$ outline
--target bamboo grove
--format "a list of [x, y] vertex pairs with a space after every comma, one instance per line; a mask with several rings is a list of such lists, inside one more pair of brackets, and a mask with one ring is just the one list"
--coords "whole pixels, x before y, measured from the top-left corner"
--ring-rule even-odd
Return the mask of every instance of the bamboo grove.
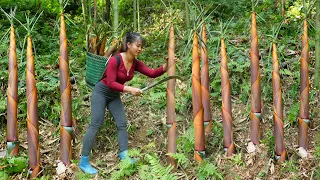
[[[196, 161], [201, 162], [205, 155], [205, 135], [210, 133], [213, 126], [210, 105], [210, 89], [209, 64], [206, 26], [203, 24], [201, 31], [200, 42], [196, 29], [193, 33], [191, 79], [192, 85], [192, 107], [194, 131], [194, 157]], [[70, 77], [67, 40], [66, 25], [63, 12], [60, 16], [60, 54], [59, 58], [60, 80], [61, 108], [60, 131], [60, 145], [61, 161], [66, 165], [70, 165], [72, 156], [72, 106]], [[28, 142], [28, 154], [31, 178], [35, 178], [41, 172], [40, 157], [38, 114], [38, 103], [36, 81], [36, 74], [34, 65], [35, 61], [33, 51], [32, 37], [29, 28], [27, 39], [26, 64], [27, 128]], [[11, 23], [8, 65], [9, 65], [8, 71], [7, 112], [7, 141], [8, 155], [13, 156], [18, 155], [19, 151], [18, 146], [17, 116], [18, 100], [18, 76], [15, 31], [13, 24]], [[256, 13], [253, 11], [251, 15], [251, 31], [250, 72], [251, 96], [250, 127], [250, 140], [255, 145], [260, 145], [260, 124], [262, 113], [261, 91], [259, 62], [258, 33], [256, 19]], [[233, 137], [233, 124], [231, 96], [231, 85], [229, 77], [227, 49], [225, 40], [222, 36], [220, 39], [220, 59], [221, 93], [222, 100], [221, 113], [223, 128], [223, 145], [226, 152], [226, 156], [229, 157], [236, 153], [235, 143]], [[276, 44], [274, 41], [272, 47], [272, 69], [273, 111], [275, 143], [275, 155], [279, 162], [284, 162], [287, 155], [284, 140], [283, 109], [280, 68]], [[308, 151], [309, 107], [309, 101], [308, 44], [308, 29], [307, 20], [304, 18], [302, 42], [302, 49], [300, 63], [300, 112], [298, 120], [299, 126], [299, 146]], [[177, 153], [176, 141], [177, 139], [177, 124], [175, 116], [176, 80], [171, 78], [167, 83], [167, 113], [168, 141], [168, 162], [176, 168], [177, 164], [171, 154]], [[168, 56], [168, 76], [176, 76], [175, 51], [175, 33], [173, 23], [169, 31]], [[116, 42], [111, 47], [113, 50], [105, 51], [106, 37], [105, 34], [100, 41], [93, 38], [89, 40], [94, 50], [88, 50], [92, 53], [102, 56], [110, 56], [116, 48]], [[98, 49], [96, 46], [97, 41], [101, 42]]]

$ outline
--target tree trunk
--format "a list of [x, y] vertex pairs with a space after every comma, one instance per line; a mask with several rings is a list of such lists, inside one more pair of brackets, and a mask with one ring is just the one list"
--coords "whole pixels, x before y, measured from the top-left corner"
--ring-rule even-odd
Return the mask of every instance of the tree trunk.
[[118, 14], [119, 16], [118, 7], [118, 0], [114, 0], [114, 15], [113, 26], [114, 36], [117, 36], [118, 35], [117, 31], [118, 27], [118, 19], [119, 21]]
[[94, 27], [96, 27], [97, 15], [97, 0], [94, 0]]
[[111, 4], [110, 0], [106, 0], [106, 13], [105, 18], [106, 22], [110, 25], [111, 21], [110, 23], [110, 14]]
[[320, 85], [319, 82], [320, 64], [320, 31], [320, 0], [316, 0], [316, 33], [316, 43], [315, 47], [316, 53], [315, 72], [314, 82], [315, 86], [315, 88], [319, 90]]
[[133, 6], [134, 10], [133, 17], [134, 31], [138, 30], [137, 29], [137, 1], [135, 0], [133, 0]]
[[189, 1], [185, 0], [185, 6], [186, 20], [186, 25], [189, 30], [190, 26], [190, 21], [189, 12], [190, 14], [189, 9], [188, 2]]
[[138, 32], [140, 32], [140, 12], [139, 8], [140, 10], [140, 5], [139, 0], [137, 0], [137, 17], [138, 15], [137, 20]]
[[88, 5], [87, 3], [88, 10], [88, 14], [90, 24], [91, 22], [92, 17], [91, 10], [91, 0], [88, 0]]
[[285, 0], [281, 0], [281, 12], [283, 19], [285, 16], [285, 5], [286, 1]]

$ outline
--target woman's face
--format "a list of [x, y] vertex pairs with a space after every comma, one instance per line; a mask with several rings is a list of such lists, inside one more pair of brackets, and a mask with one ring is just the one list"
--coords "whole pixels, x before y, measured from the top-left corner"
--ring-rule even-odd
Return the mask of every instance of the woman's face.
[[142, 52], [143, 46], [142, 42], [139, 38], [138, 40], [132, 43], [128, 42], [128, 50], [132, 55], [136, 57]]

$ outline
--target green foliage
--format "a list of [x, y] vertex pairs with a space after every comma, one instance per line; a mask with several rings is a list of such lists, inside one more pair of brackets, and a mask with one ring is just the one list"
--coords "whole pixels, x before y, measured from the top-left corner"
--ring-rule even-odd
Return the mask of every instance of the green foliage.
[[9, 176], [8, 175], [5, 171], [0, 171], [0, 180], [7, 180]]
[[234, 155], [232, 159], [233, 159], [233, 163], [238, 166], [244, 166], [245, 165], [242, 159], [242, 155], [243, 154], [239, 153], [235, 155]]
[[193, 125], [192, 127], [188, 127], [190, 128], [181, 136], [177, 139], [177, 151], [186, 154], [188, 154], [194, 151], [194, 130]]
[[[152, 177], [151, 179], [156, 179], [169, 180], [173, 180], [177, 179], [175, 171], [174, 173], [171, 173], [171, 172], [174, 167], [171, 165], [170, 165], [166, 167], [162, 166], [158, 158], [154, 156], [147, 154], [146, 153], [145, 158], [150, 165], [149, 167], [145, 166], [142, 167], [142, 169], [140, 169], [139, 174], [141, 178], [142, 179], [146, 179]], [[146, 173], [149, 172], [149, 174]]]
[[274, 155], [274, 150], [275, 140], [271, 130], [267, 130], [265, 136], [265, 138], [263, 139], [261, 139], [261, 143], [266, 145], [268, 149], [268, 154], [273, 157]]
[[82, 180], [87, 180], [92, 178], [93, 176], [94, 175], [87, 174], [81, 171], [80, 170], [77, 174], [77, 179]]
[[190, 162], [189, 158], [184, 155], [186, 154], [178, 153], [169, 153], [168, 155], [174, 158], [177, 162], [178, 166], [180, 166], [184, 168], [185, 168], [189, 166]]
[[21, 172], [25, 169], [27, 168], [28, 162], [26, 158], [24, 157], [9, 157], [1, 159], [0, 160], [0, 174], [2, 174], [5, 180], [5, 177], [8, 177], [8, 174], [20, 173]]
[[283, 171], [285, 173], [291, 173], [298, 172], [298, 169], [296, 165], [295, 166], [296, 162], [292, 160], [287, 160], [289, 161], [284, 161], [286, 162], [282, 163], [281, 171]]
[[111, 174], [111, 175], [110, 179], [115, 180], [124, 178], [124, 177], [132, 175], [133, 173], [137, 171], [137, 167], [133, 164], [132, 163], [130, 158], [127, 158], [123, 160], [119, 163], [119, 167], [118, 170], [113, 171]]
[[199, 180], [212, 179], [218, 179], [222, 180], [224, 179], [221, 172], [219, 172], [217, 167], [215, 165], [204, 160], [198, 168], [197, 172], [197, 176]]
[[285, 120], [285, 121], [290, 123], [292, 125], [297, 122], [297, 119], [299, 115], [300, 109], [300, 102], [295, 102], [297, 103], [292, 104], [290, 108], [288, 116]]

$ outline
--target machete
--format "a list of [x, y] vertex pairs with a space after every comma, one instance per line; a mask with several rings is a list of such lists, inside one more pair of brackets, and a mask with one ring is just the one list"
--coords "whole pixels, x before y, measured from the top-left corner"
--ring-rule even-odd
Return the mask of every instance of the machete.
[[[162, 79], [152, 84], [141, 89], [142, 93], [143, 92], [162, 83], [167, 81], [171, 79], [178, 79], [182, 81], [182, 78], [179, 76], [169, 76], [167, 77]], [[126, 96], [126, 100], [127, 99], [133, 96], [132, 94], [128, 94], [130, 95]]]

